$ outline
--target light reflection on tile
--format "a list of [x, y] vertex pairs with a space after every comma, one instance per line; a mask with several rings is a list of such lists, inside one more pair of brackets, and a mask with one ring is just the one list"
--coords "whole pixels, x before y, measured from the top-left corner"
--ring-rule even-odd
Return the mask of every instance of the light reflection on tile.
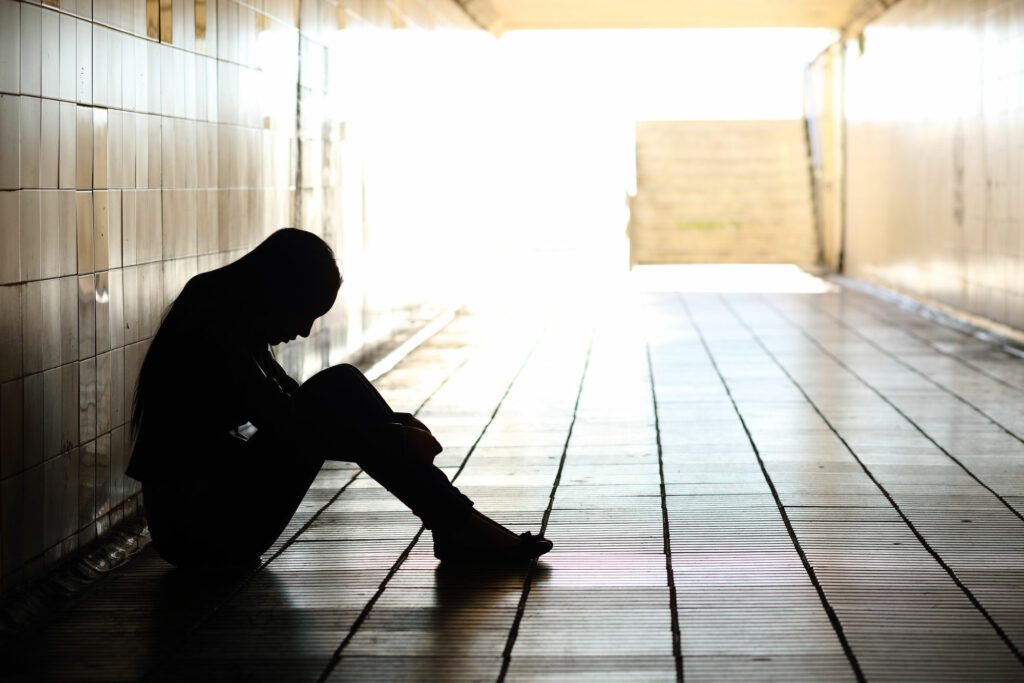
[[79, 359], [85, 359], [95, 355], [96, 351], [95, 327], [96, 323], [95, 275], [86, 275], [78, 277], [78, 324], [79, 346]]

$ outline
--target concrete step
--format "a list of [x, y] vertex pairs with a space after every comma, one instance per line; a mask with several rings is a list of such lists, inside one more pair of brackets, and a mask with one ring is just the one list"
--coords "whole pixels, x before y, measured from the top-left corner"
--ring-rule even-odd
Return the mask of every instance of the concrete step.
[[709, 215], [732, 216], [732, 217], [751, 214], [774, 213], [811, 216], [812, 207], [809, 197], [775, 197], [753, 198], [741, 196], [715, 196], [703, 195], [690, 198], [665, 198], [637, 197], [631, 204], [631, 211], [635, 216], [654, 217], [705, 216]]
[[810, 190], [807, 150], [801, 121], [640, 122], [637, 127], [637, 195], [631, 202], [630, 240], [633, 261], [650, 263], [755, 261], [812, 263], [817, 255]]

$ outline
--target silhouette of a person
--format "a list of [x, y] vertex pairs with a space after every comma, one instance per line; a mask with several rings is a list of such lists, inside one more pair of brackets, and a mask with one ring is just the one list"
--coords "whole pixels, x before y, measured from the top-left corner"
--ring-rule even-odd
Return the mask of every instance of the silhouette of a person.
[[[409, 414], [394, 412], [362, 373], [351, 365], [330, 366], [299, 386], [276, 362], [269, 346], [309, 334], [314, 321], [331, 309], [342, 281], [331, 247], [312, 233], [290, 228], [277, 231], [243, 257], [227, 266], [192, 277], [167, 312], [140, 367], [131, 420], [136, 440], [127, 474], [142, 482], [143, 498], [155, 549], [169, 562], [181, 567], [245, 565], [255, 561], [281, 534], [326, 459], [353, 461], [412, 510], [433, 533], [435, 556], [444, 561], [513, 561], [534, 558], [550, 550], [552, 543], [528, 532], [518, 536], [473, 508], [472, 504], [432, 462], [442, 448], [424, 424]], [[245, 440], [236, 429], [247, 422], [257, 427], [254, 435]]]

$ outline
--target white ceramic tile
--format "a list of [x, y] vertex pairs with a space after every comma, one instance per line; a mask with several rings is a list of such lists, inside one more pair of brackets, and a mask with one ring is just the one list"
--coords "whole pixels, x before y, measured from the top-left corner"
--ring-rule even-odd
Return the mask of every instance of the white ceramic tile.
[[0, 382], [5, 382], [21, 375], [22, 361], [22, 302], [24, 285], [0, 287]]
[[111, 38], [113, 34], [111, 30], [100, 25], [92, 25], [92, 66], [95, 77], [93, 81], [92, 102], [97, 106], [107, 107], [111, 106], [108, 90], [111, 86], [108, 74], [113, 58], [110, 48]]
[[22, 407], [23, 413], [23, 420], [22, 431], [24, 467], [28, 469], [41, 464], [43, 460], [44, 422], [44, 411], [43, 374], [39, 372], [24, 377], [22, 381], [23, 389]]
[[[97, 354], [108, 352], [110, 348], [110, 329], [108, 272], [96, 273], [95, 284], [95, 308], [96, 312], [95, 327], [96, 349]], [[106, 431], [105, 428], [99, 431]]]
[[144, 141], [148, 146], [148, 151], [147, 156], [149, 168], [147, 174], [149, 188], [158, 188], [162, 186], [163, 180], [161, 172], [161, 142], [160, 137], [161, 125], [159, 116], [150, 116], [148, 124], [149, 137]]
[[0, 191], [0, 285], [13, 283], [21, 280], [20, 211], [20, 191]]
[[86, 21], [77, 18], [76, 23], [76, 88], [75, 99], [80, 104], [91, 104], [93, 100], [92, 31], [92, 25]]
[[46, 98], [60, 98], [60, 17], [58, 13], [47, 8], [43, 8], [42, 13], [41, 69], [41, 95]]
[[44, 458], [50, 458], [61, 452], [63, 446], [62, 441], [62, 370], [59, 366], [43, 372], [44, 429], [43, 448]]
[[[151, 42], [144, 42], [145, 54], [144, 58], [146, 62], [145, 80], [144, 84], [146, 96], [145, 108], [140, 106], [140, 110], [159, 115], [161, 104], [161, 53], [161, 45]], [[142, 95], [140, 91], [137, 95]]]
[[110, 49], [111, 59], [105, 76], [108, 80], [108, 96], [111, 107], [122, 108], [124, 104], [123, 91], [123, 69], [122, 65], [127, 55], [132, 54], [127, 49], [130, 38], [119, 32], [112, 32], [110, 38]]
[[[111, 379], [111, 365], [110, 352], [97, 355], [96, 361], [97, 387], [97, 434], [103, 434], [110, 431], [111, 425], [110, 417]], [[107, 438], [109, 443], [109, 435]]]
[[78, 269], [79, 274], [91, 273], [94, 269], [94, 248], [92, 193], [87, 191], [83, 192], [75, 192], [76, 198], [77, 235]]
[[107, 109], [96, 107], [92, 109], [93, 121], [93, 171], [92, 175], [93, 181], [92, 187], [96, 189], [104, 189], [108, 187], [108, 159], [107, 155], [108, 149], [108, 116]]
[[123, 151], [123, 124], [123, 113], [117, 110], [112, 109], [107, 112], [107, 182], [108, 188], [122, 188], [124, 184], [122, 179], [123, 167], [122, 155]]
[[54, 278], [61, 275], [61, 239], [59, 223], [60, 204], [58, 190], [48, 190], [41, 193], [40, 206], [40, 258], [41, 262], [40, 277], [45, 278]]
[[20, 97], [13, 95], [6, 95], [0, 94], [0, 131], [5, 132], [0, 137], [0, 189], [16, 189], [20, 187], [20, 134], [16, 133], [20, 128]]
[[122, 149], [120, 157], [121, 161], [121, 186], [127, 188], [136, 188], [136, 126], [138, 117], [131, 113], [123, 113], [121, 117], [121, 133]]
[[60, 317], [59, 280], [52, 279], [30, 282], [25, 285], [23, 308], [23, 372], [27, 374], [37, 372], [55, 367], [60, 364]]
[[54, 557], [47, 557], [47, 564], [56, 564], [61, 558], [59, 549], [62, 501], [61, 496], [64, 484], [62, 480], [61, 460], [57, 458], [51, 458], [44, 463], [43, 468], [44, 487], [42, 503], [44, 516], [43, 544], [46, 549], [54, 548]]
[[20, 218], [21, 280], [36, 280], [41, 277], [42, 263], [41, 224], [41, 190], [24, 190], [20, 193]]
[[121, 59], [118, 65], [121, 69], [120, 79], [121, 89], [121, 107], [127, 111], [134, 111], [137, 105], [136, 94], [137, 83], [136, 44], [142, 41], [130, 36], [121, 36]]
[[60, 106], [57, 101], [44, 98], [41, 102], [40, 133], [39, 171], [39, 188], [55, 189], [58, 185], [59, 165]]
[[57, 192], [58, 215], [60, 274], [64, 276], [76, 274], [78, 269], [77, 226], [77, 203], [75, 190], [61, 190]]
[[135, 137], [134, 152], [136, 175], [135, 187], [142, 189], [150, 187], [149, 182], [149, 160], [148, 155], [150, 142], [149, 137], [150, 117], [145, 115], [135, 115], [134, 120]]
[[76, 21], [73, 17], [62, 14], [59, 18], [59, 74], [58, 79], [60, 100], [75, 101], [77, 90], [77, 75], [76, 71], [77, 57], [77, 28]]
[[60, 102], [59, 107], [58, 170], [58, 187], [65, 189], [74, 189], [76, 184], [77, 154], [77, 119], [76, 106], [70, 102]]
[[42, 24], [42, 15], [40, 7], [26, 3], [21, 7], [20, 63], [20, 92], [24, 94], [39, 96], [41, 92], [41, 65], [42, 51], [41, 46]]
[[79, 190], [91, 189], [93, 180], [93, 111], [91, 107], [80, 106], [76, 108], [76, 161], [75, 186]]
[[[23, 412], [23, 390], [21, 379], [2, 383], [0, 387], [0, 476], [7, 477], [23, 471], [23, 445], [22, 434]], [[4, 494], [8, 493], [5, 488]]]
[[137, 209], [136, 204], [137, 190], [124, 190], [122, 194], [122, 209], [121, 213], [122, 235], [121, 241], [122, 247], [122, 266], [136, 265], [137, 261], [137, 248], [136, 225]]
[[[96, 437], [96, 360], [93, 355], [78, 362], [79, 376], [79, 437], [82, 442], [88, 442]], [[91, 304], [94, 303], [92, 290], [88, 292], [89, 298], [88, 313], [93, 313]], [[93, 276], [86, 278], [91, 282]], [[80, 285], [80, 297], [82, 294]]]
[[96, 271], [103, 271], [109, 269], [108, 196], [109, 192], [97, 190], [92, 193], [93, 215], [94, 262]]
[[21, 3], [14, 0], [0, 0], [0, 91], [8, 93], [19, 93], [20, 81], [20, 13]]
[[20, 114], [19, 118], [20, 136], [20, 185], [25, 188], [40, 188], [40, 137], [41, 115], [41, 100], [37, 97], [22, 96], [20, 100]]
[[108, 240], [108, 267], [112, 269], [121, 267], [122, 263], [122, 190], [111, 190], [108, 194], [107, 219]]
[[[61, 343], [61, 361], [65, 368], [75, 365], [71, 362], [78, 359], [79, 352], [78, 305], [78, 289], [77, 276], [59, 278], [59, 283]], [[75, 379], [76, 388], [74, 392], [77, 396], [77, 379]], [[77, 437], [70, 442], [77, 443]], [[68, 377], [64, 377], [66, 381], [70, 381]]]

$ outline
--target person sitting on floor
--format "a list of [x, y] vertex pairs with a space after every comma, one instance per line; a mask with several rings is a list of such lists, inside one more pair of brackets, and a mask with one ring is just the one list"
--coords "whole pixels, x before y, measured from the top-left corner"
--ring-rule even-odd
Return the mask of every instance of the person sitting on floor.
[[[442, 561], [523, 561], [550, 551], [552, 542], [527, 532], [518, 536], [478, 511], [432, 462], [442, 447], [421, 420], [393, 410], [360, 371], [347, 363], [327, 368], [300, 385], [275, 361], [270, 346], [308, 335], [315, 320], [332, 308], [342, 281], [331, 247], [313, 233], [288, 228], [277, 231], [236, 262], [191, 278], [166, 313], [140, 368], [133, 404], [132, 429], [136, 439], [127, 474], [142, 483], [143, 500], [154, 547], [165, 560], [180, 567], [248, 565], [259, 559], [286, 527], [325, 460], [353, 461], [414, 512], [433, 533], [434, 555]], [[257, 427], [250, 439], [239, 436], [238, 428], [248, 422]]]

